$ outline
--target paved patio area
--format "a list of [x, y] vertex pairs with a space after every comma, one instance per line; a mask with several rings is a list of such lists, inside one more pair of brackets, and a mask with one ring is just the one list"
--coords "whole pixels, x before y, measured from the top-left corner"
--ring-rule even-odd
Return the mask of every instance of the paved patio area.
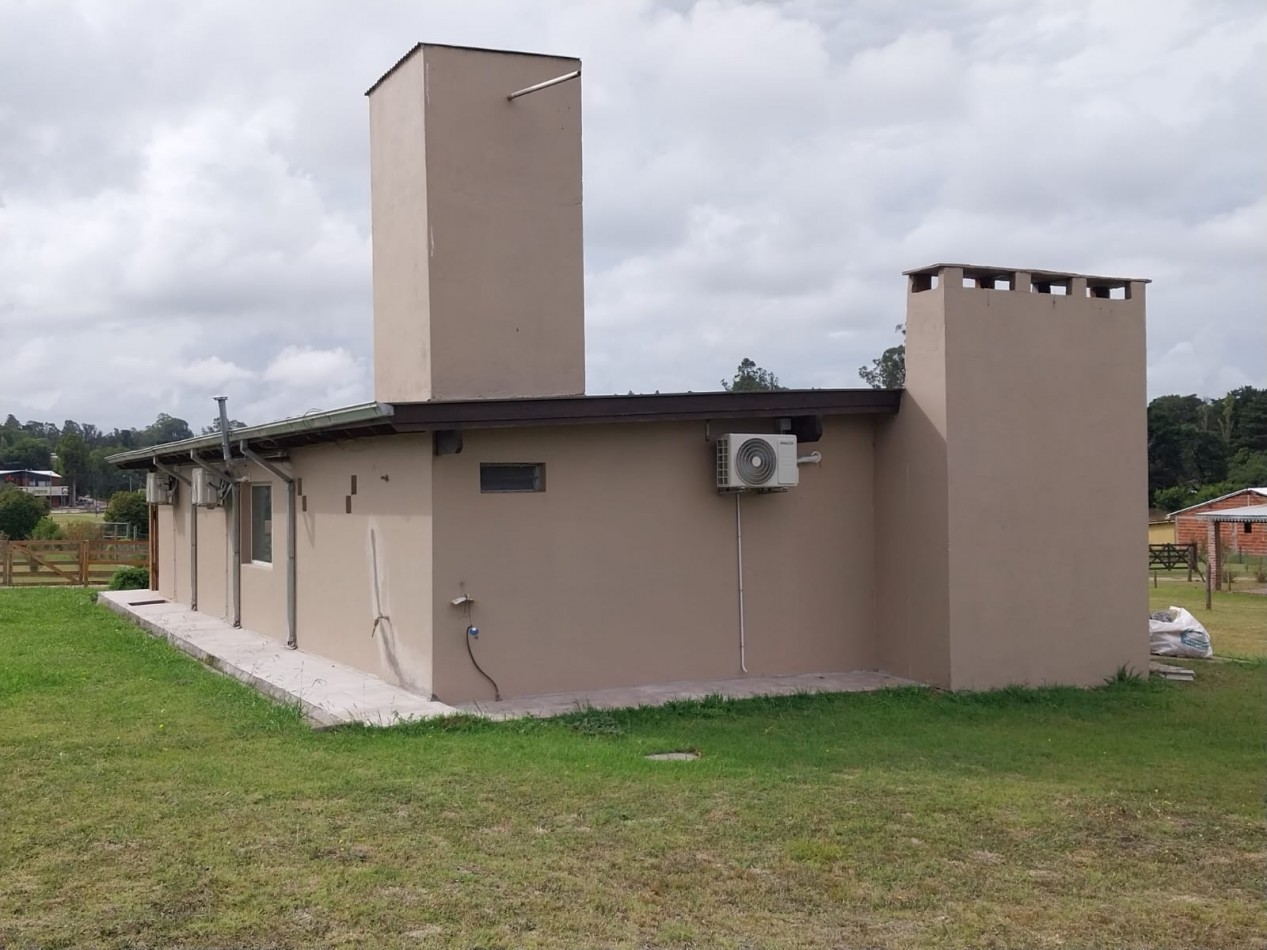
[[98, 601], [208, 665], [280, 701], [299, 705], [309, 720], [321, 727], [355, 722], [381, 726], [461, 712], [497, 719], [552, 716], [585, 708], [621, 708], [655, 705], [677, 699], [696, 699], [718, 694], [733, 698], [813, 692], [849, 692], [918, 684], [882, 672], [862, 671], [686, 681], [657, 685], [550, 694], [454, 706], [438, 702], [355, 669], [301, 650], [287, 650], [278, 640], [166, 601], [154, 591], [102, 591]]
[[299, 650], [289, 650], [278, 640], [163, 600], [156, 591], [100, 591], [99, 602], [134, 621], [152, 634], [166, 638], [173, 645], [219, 671], [241, 681], [284, 703], [297, 703], [314, 724], [325, 727], [354, 722], [380, 725], [455, 713], [455, 709], [345, 665]]

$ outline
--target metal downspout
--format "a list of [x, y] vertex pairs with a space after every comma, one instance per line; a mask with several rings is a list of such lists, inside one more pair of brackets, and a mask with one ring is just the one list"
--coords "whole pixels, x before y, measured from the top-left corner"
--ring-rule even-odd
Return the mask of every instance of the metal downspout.
[[192, 479], [181, 475], [179, 471], [160, 462], [155, 457], [154, 464], [157, 469], [176, 479], [189, 488], [190, 536], [190, 560], [191, 564], [190, 577], [190, 609], [196, 611], [198, 604], [198, 586], [197, 529], [197, 507], [194, 503], [192, 488]]
[[229, 532], [232, 561], [231, 581], [233, 608], [233, 626], [237, 628], [241, 627], [241, 560], [240, 539], [241, 529], [240, 506], [240, 482], [233, 474], [233, 457], [230, 443], [226, 396], [215, 397], [219, 407], [219, 423], [222, 446], [223, 459], [230, 478], [230, 500]]
[[239, 449], [244, 456], [286, 483], [287, 519], [287, 563], [286, 584], [287, 606], [287, 649], [297, 649], [296, 596], [297, 573], [296, 550], [297, 519], [296, 508], [296, 489], [295, 478], [260, 456], [250, 449], [246, 442], [238, 442]]

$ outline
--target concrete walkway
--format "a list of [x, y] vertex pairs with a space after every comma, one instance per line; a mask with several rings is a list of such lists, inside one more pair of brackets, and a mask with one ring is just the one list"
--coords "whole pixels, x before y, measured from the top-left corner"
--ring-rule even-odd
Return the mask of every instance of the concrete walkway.
[[609, 709], [656, 705], [679, 699], [699, 699], [713, 694], [733, 698], [802, 693], [849, 692], [919, 684], [881, 672], [864, 671], [684, 681], [666, 684], [539, 695], [494, 702], [475, 702], [453, 706], [437, 702], [369, 674], [301, 650], [287, 650], [278, 640], [166, 601], [154, 591], [100, 591], [99, 602], [208, 665], [284, 703], [297, 703], [310, 721], [322, 727], [357, 722], [381, 726], [462, 712], [497, 719], [552, 716], [587, 708]]
[[350, 667], [300, 650], [289, 650], [278, 640], [166, 601], [156, 591], [100, 591], [99, 602], [208, 665], [284, 703], [298, 703], [307, 718], [321, 727], [356, 722], [379, 726], [455, 713], [454, 707], [430, 699]]

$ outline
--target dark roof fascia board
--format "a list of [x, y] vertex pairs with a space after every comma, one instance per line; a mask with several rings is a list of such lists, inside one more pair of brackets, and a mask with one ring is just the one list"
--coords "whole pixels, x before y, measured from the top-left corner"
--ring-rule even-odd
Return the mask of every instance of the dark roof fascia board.
[[[846, 390], [789, 390], [772, 392], [656, 394], [624, 396], [581, 396], [400, 403], [378, 407], [362, 406], [232, 431], [231, 444], [247, 441], [258, 450], [277, 451], [300, 446], [403, 433], [439, 430], [769, 418], [820, 415], [894, 414], [898, 411], [903, 389], [854, 389]], [[131, 451], [106, 459], [120, 469], [149, 468], [155, 460], [170, 464], [189, 464], [191, 451], [211, 461], [221, 455], [220, 435], [210, 435]]]
[[388, 78], [407, 61], [419, 51], [425, 48], [441, 48], [476, 52], [523, 56], [573, 62], [581, 62], [578, 57], [555, 54], [547, 54], [517, 50], [510, 50], [453, 44], [431, 43], [418, 42], [374, 82], [363, 94], [368, 97]]
[[902, 390], [855, 389], [851, 390], [804, 390], [740, 393], [704, 393], [574, 397], [401, 403], [393, 404], [393, 426], [399, 431], [420, 431], [455, 428], [467, 429], [551, 425], [598, 424], [782, 417], [810, 415], [889, 414], [898, 412]]

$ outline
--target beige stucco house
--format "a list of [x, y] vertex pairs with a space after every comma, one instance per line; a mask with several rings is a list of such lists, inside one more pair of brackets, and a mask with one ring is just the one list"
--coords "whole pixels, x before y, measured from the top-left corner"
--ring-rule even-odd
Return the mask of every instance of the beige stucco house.
[[[493, 679], [504, 697], [715, 677], [875, 668], [952, 689], [1047, 683], [1096, 684], [1123, 666], [1146, 669], [1145, 460], [1144, 280], [944, 264], [907, 271], [907, 388], [619, 396], [585, 396], [579, 61], [563, 58], [420, 44], [370, 90], [375, 402], [303, 417], [126, 453], [115, 464], [152, 472], [156, 539], [155, 586], [162, 596], [453, 703], [494, 698]], [[1095, 479], [1097, 492], [1039, 530], [1033, 504]]]

